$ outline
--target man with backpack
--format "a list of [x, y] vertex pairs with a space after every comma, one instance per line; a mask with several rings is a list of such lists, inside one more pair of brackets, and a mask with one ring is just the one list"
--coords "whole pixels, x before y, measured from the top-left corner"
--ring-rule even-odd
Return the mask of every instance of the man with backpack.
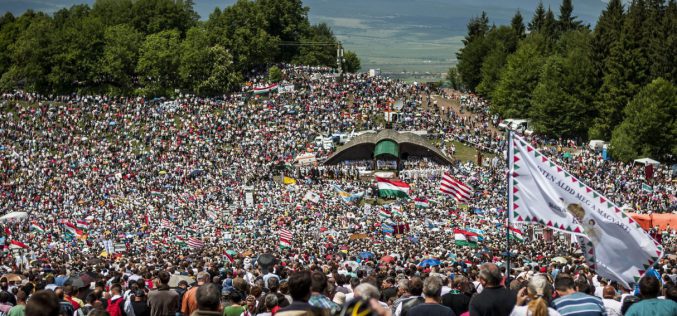
[[122, 295], [122, 287], [118, 284], [113, 284], [111, 287], [111, 298], [107, 300], [107, 304], [106, 310], [110, 316], [134, 316], [133, 310]]
[[412, 277], [409, 281], [409, 293], [412, 295], [407, 299], [402, 301], [397, 307], [394, 316], [406, 316], [408, 310], [415, 306], [424, 302], [424, 298], [421, 295], [423, 291], [423, 281], [418, 277]]

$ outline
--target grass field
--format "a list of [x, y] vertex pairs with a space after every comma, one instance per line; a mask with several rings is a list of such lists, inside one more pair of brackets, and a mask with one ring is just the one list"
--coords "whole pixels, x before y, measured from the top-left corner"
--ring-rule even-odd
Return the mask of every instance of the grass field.
[[[453, 143], [456, 149], [456, 153], [453, 158], [464, 162], [469, 161], [476, 163], [477, 161], [477, 150], [474, 148], [457, 141], [453, 141], [447, 143], [448, 148]], [[491, 159], [497, 155], [491, 153], [483, 152], [484, 159]]]

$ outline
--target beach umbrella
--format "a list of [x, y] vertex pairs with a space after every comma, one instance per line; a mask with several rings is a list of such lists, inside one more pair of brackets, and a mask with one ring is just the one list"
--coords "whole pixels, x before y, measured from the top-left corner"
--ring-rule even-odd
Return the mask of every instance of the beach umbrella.
[[13, 274], [8, 274], [2, 275], [1, 279], [2, 278], [6, 278], [7, 280], [7, 282], [20, 282], [22, 281], [22, 277], [20, 275], [11, 273]]
[[364, 252], [359, 253], [359, 257], [363, 259], [367, 259], [375, 257], [373, 256], [375, 255], [371, 252], [367, 251], [362, 251]]
[[567, 260], [565, 258], [561, 257], [556, 257], [551, 260], [553, 262], [561, 263], [562, 264], [566, 264], [567, 262]]
[[174, 288], [178, 287], [179, 282], [183, 280], [187, 282], [189, 286], [190, 285], [196, 282], [189, 276], [183, 275], [172, 274], [169, 281], [169, 287]]
[[395, 258], [393, 256], [387, 255], [385, 256], [380, 259], [380, 261], [388, 263], [395, 261]]
[[352, 269], [354, 271], [358, 269], [360, 265], [357, 262], [353, 261], [344, 261], [343, 264], [345, 266], [350, 266]]
[[426, 259], [419, 263], [419, 266], [425, 267], [426, 266], [435, 266], [440, 265], [441, 262], [439, 260], [435, 259]]

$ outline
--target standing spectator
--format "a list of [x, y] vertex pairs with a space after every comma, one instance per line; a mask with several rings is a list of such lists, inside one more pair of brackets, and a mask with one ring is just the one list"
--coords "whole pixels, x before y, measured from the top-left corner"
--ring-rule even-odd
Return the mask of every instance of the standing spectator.
[[413, 307], [409, 310], [407, 315], [412, 316], [455, 316], [455, 313], [448, 307], [440, 304], [441, 293], [443, 285], [442, 281], [437, 276], [430, 276], [424, 281], [423, 290], [425, 301], [423, 304], [419, 304]]
[[150, 309], [147, 304], [146, 299], [146, 295], [144, 291], [142, 290], [137, 290], [134, 295], [133, 297], [133, 301], [131, 303], [134, 313], [135, 316], [150, 316]]
[[323, 313], [321, 309], [313, 306], [308, 303], [311, 295], [311, 288], [312, 282], [311, 273], [308, 271], [301, 271], [299, 272], [295, 272], [290, 276], [288, 281], [289, 289], [293, 302], [288, 306], [279, 310], [276, 314], [276, 316], [284, 316], [299, 315], [300, 312], [304, 312], [308, 315], [328, 315], [328, 313]]
[[197, 275], [197, 285], [185, 292], [181, 301], [181, 311], [184, 316], [191, 316], [193, 311], [197, 310], [198, 306], [197, 307], [196, 293], [198, 288], [203, 285], [209, 282], [211, 278], [210, 274], [207, 272], [199, 272]]
[[646, 276], [641, 279], [639, 284], [641, 301], [632, 305], [627, 311], [626, 316], [641, 316], [645, 315], [649, 316], [668, 315], [677, 315], [677, 303], [668, 299], [659, 299], [657, 298], [660, 292], [661, 285], [659, 280], [652, 276]]
[[157, 289], [148, 293], [148, 305], [150, 308], [150, 312], [151, 316], [174, 316], [179, 307], [178, 297], [178, 293], [170, 289], [168, 285], [170, 277], [169, 273], [165, 271], [161, 271], [158, 276], [159, 280], [159, 284]]
[[473, 297], [469, 304], [470, 316], [499, 315], [509, 315], [516, 303], [516, 297], [513, 292], [501, 285], [502, 275], [498, 266], [492, 263], [487, 263], [480, 266], [479, 279], [483, 289], [481, 293]]
[[60, 307], [59, 300], [55, 293], [51, 291], [47, 290], [42, 290], [44, 291], [39, 291], [33, 294], [30, 299], [26, 304], [25, 313], [26, 316], [58, 316], [60, 313]]
[[622, 303], [615, 299], [616, 292], [613, 286], [608, 285], [603, 288], [603, 302], [607, 312], [608, 316], [621, 316]]
[[469, 304], [471, 300], [473, 292], [473, 288], [471, 284], [467, 278], [459, 275], [454, 278], [453, 283], [453, 290], [449, 293], [442, 296], [442, 304], [452, 309], [456, 315], [460, 315], [465, 312], [469, 310]]
[[[63, 316], [70, 316], [74, 315], [76, 309], [74, 307], [69, 301], [65, 300], [63, 288], [57, 288], [54, 292], [56, 295], [59, 301], [60, 310], [60, 314]], [[3, 296], [6, 293], [2, 293]], [[0, 298], [0, 302], [2, 301]]]
[[599, 297], [597, 297], [576, 291], [576, 287], [574, 279], [569, 274], [560, 273], [555, 281], [555, 288], [560, 298], [553, 301], [553, 305], [558, 312], [563, 316], [576, 315], [596, 316], [597, 315], [606, 316], [606, 310], [602, 301]]
[[394, 316], [406, 315], [406, 311], [412, 307], [423, 302], [424, 300], [421, 296], [423, 289], [423, 281], [418, 277], [412, 277], [409, 282], [409, 290], [410, 296], [403, 300], [399, 304], [396, 308]]
[[217, 286], [213, 283], [209, 283], [199, 287], [196, 291], [196, 299], [198, 308], [189, 316], [221, 316], [221, 313], [219, 312], [220, 304], [219, 291]]
[[549, 303], [549, 298], [552, 297], [552, 287], [546, 276], [541, 274], [535, 276], [530, 279], [528, 285], [520, 290], [517, 296], [517, 300], [515, 308], [511, 312], [510, 316], [561, 316], [558, 312], [552, 308], [548, 307]]
[[13, 307], [7, 312], [7, 316], [24, 316], [25, 314], [26, 300], [26, 294], [25, 292], [21, 290], [17, 292], [16, 297], [17, 304]]
[[258, 316], [272, 316], [274, 312], [278, 306], [278, 298], [276, 294], [272, 293], [268, 294], [264, 297], [264, 312], [258, 314]]
[[314, 272], [311, 276], [311, 296], [308, 302], [310, 305], [316, 307], [333, 311], [335, 311], [339, 309], [338, 305], [332, 301], [326, 296], [327, 282], [327, 277], [323, 273], [319, 272]]

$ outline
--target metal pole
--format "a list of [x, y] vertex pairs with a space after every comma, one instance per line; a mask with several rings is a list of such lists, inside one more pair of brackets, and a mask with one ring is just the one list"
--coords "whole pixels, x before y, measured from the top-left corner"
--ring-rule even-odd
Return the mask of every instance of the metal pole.
[[512, 206], [513, 185], [512, 176], [513, 147], [512, 138], [512, 131], [508, 130], [506, 134], [507, 146], [506, 162], [507, 174], [506, 173], [507, 185], [506, 216], [506, 251], [507, 255], [506, 264], [506, 286], [510, 280], [510, 274], [511, 266], [510, 268], [511, 261], [510, 236], [510, 217]]

